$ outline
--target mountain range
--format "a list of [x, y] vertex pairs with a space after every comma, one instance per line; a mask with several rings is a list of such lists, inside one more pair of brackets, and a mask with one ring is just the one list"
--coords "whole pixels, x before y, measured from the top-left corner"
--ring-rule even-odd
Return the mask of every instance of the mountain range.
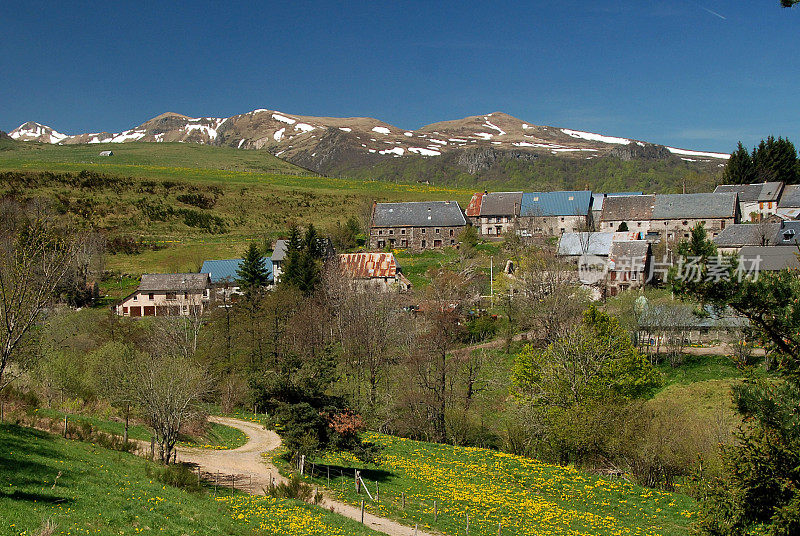
[[69, 135], [61, 133], [48, 126], [34, 122], [26, 122], [8, 134], [16, 140], [58, 144], [77, 144], [141, 142], [182, 142], [234, 147], [239, 149], [266, 150], [278, 157], [305, 168], [326, 175], [349, 174], [373, 174], [377, 178], [388, 178], [411, 166], [423, 173], [433, 173], [434, 167], [441, 177], [443, 167], [454, 166], [470, 175], [477, 175], [499, 162], [532, 162], [542, 158], [555, 157], [562, 159], [589, 161], [613, 156], [623, 161], [656, 161], [697, 162], [702, 169], [719, 168], [729, 154], [681, 149], [637, 140], [557, 127], [535, 125], [500, 112], [434, 123], [415, 130], [404, 130], [374, 118], [338, 118], [305, 116], [264, 109], [257, 110], [225, 118], [202, 117], [194, 118], [175, 113], [164, 113], [133, 128], [119, 133], [100, 132]]

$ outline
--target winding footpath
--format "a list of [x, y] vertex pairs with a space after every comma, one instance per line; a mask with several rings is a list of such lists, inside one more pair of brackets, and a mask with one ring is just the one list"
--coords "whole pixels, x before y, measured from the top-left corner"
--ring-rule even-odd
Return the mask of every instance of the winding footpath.
[[[265, 429], [262, 425], [237, 419], [218, 417], [209, 417], [212, 422], [239, 429], [249, 437], [248, 443], [238, 448], [229, 450], [218, 450], [182, 447], [178, 447], [178, 460], [196, 464], [208, 481], [224, 484], [229, 487], [235, 483], [235, 488], [256, 495], [264, 495], [272, 477], [276, 483], [287, 481], [262, 453], [271, 451], [280, 446], [281, 442], [277, 433]], [[364, 524], [374, 530], [392, 536], [434, 536], [434, 534], [403, 525], [395, 521], [364, 512]], [[327, 492], [321, 506], [331, 511], [359, 522], [361, 521], [361, 512], [359, 507], [333, 500]]]

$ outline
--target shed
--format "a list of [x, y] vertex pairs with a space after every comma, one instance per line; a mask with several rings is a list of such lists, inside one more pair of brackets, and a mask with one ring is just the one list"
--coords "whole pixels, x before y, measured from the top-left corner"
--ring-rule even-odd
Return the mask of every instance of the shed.
[[101, 156], [108, 157], [113, 156], [113, 151], [110, 150], [100, 151], [99, 156]]

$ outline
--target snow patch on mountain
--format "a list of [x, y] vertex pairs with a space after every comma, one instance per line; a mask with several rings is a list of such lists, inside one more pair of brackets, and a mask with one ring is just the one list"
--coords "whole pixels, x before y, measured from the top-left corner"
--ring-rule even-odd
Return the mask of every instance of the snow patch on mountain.
[[146, 134], [146, 130], [129, 130], [121, 133], [115, 134], [110, 141], [112, 143], [123, 143], [127, 141], [135, 141], [143, 138]]
[[597, 141], [605, 143], [627, 145], [631, 143], [631, 140], [624, 138], [599, 135], [599, 134], [592, 133], [567, 129], [561, 129], [562, 132], [572, 137], [592, 141]]
[[474, 133], [474, 136], [487, 141], [492, 139], [494, 135], [489, 133]]
[[315, 130], [315, 127], [306, 123], [298, 123], [294, 126], [295, 130], [300, 130], [304, 133], [306, 133]]
[[693, 151], [689, 150], [680, 149], [667, 146], [667, 150], [674, 154], [688, 156], [695, 156], [715, 158], [724, 159], [730, 159], [730, 154], [710, 152]]
[[486, 121], [484, 125], [485, 126], [491, 129], [498, 131], [500, 136], [504, 135], [507, 133], [505, 131], [493, 124], [487, 120]]
[[403, 156], [403, 155], [405, 151], [403, 148], [399, 147], [394, 147], [393, 149], [389, 149], [381, 151], [379, 151], [379, 154], [385, 155], [389, 154], [393, 154], [396, 157]]
[[425, 156], [439, 156], [442, 154], [439, 151], [430, 149], [414, 147], [410, 147], [408, 150], [409, 152], [419, 154]]
[[352, 132], [352, 129], [348, 127], [339, 127], [339, 130], [346, 132]]
[[375, 132], [386, 135], [390, 134], [390, 129], [386, 127], [378, 126], [372, 128], [372, 131]]
[[274, 140], [278, 142], [280, 142], [283, 137], [283, 135], [285, 131], [285, 127], [276, 131], [273, 135]]
[[296, 124], [296, 120], [282, 115], [281, 114], [273, 113], [272, 118], [278, 121], [286, 123], [290, 125]]

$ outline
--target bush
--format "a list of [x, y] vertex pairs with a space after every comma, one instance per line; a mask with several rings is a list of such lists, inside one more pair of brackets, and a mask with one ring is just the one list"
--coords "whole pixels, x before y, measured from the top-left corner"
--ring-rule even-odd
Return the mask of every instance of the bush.
[[204, 489], [198, 478], [197, 474], [187, 464], [176, 464], [161, 466], [155, 466], [147, 463], [146, 468], [146, 473], [148, 477], [157, 479], [161, 483], [185, 490], [191, 492], [199, 492]]
[[203, 209], [211, 209], [216, 204], [217, 198], [200, 193], [187, 193], [185, 194], [181, 194], [177, 196], [177, 200], [182, 203], [194, 206]]
[[288, 482], [282, 482], [276, 485], [270, 485], [269, 489], [264, 490], [266, 494], [278, 498], [284, 498], [305, 501], [303, 502], [318, 504], [322, 502], [323, 497], [322, 493], [316, 491], [309, 485], [303, 482], [297, 474], [293, 474]]

